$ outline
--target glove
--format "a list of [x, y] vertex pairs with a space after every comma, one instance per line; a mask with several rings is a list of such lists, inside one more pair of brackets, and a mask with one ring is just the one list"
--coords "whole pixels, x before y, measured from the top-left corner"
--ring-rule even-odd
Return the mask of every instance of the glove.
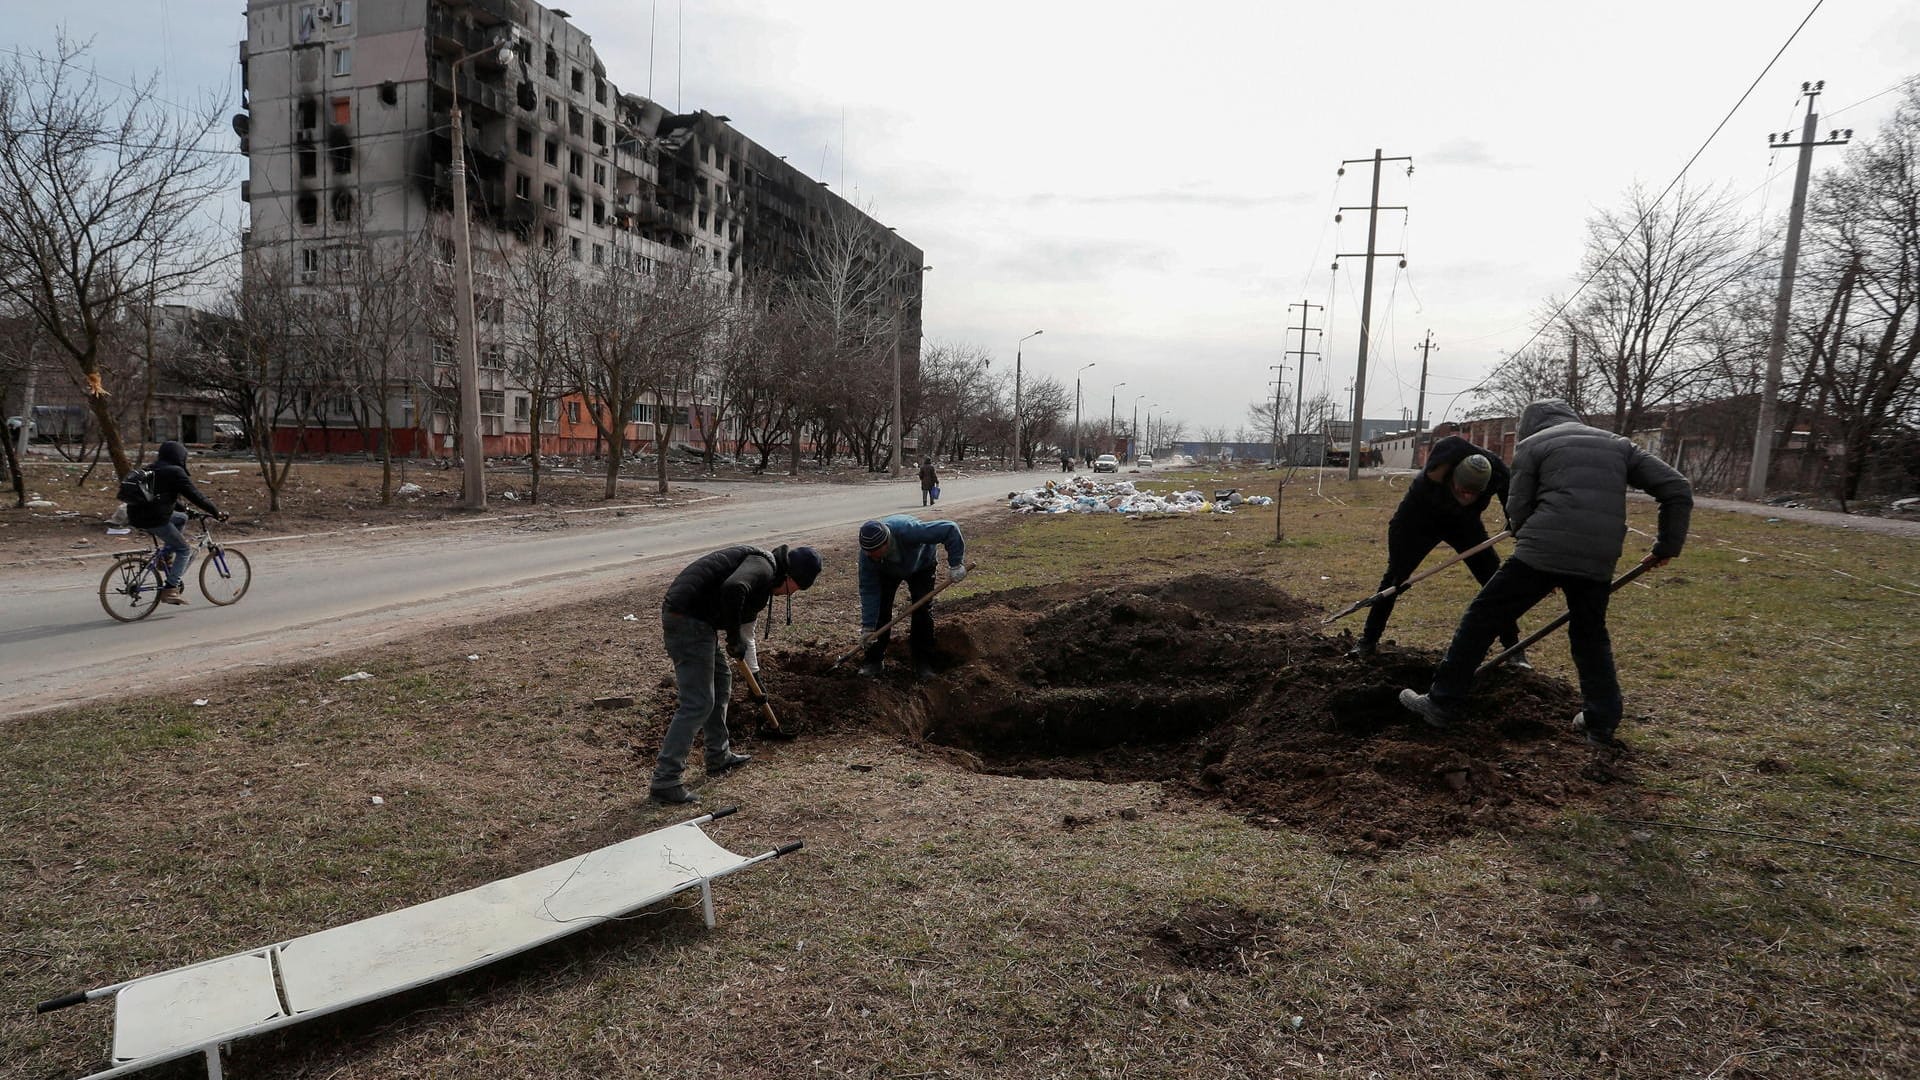
[[967, 569], [964, 564], [960, 564], [950, 566], [949, 571], [949, 582], [956, 584], [962, 581], [966, 577]]
[[729, 656], [735, 659], [742, 659], [748, 655], [748, 642], [736, 631], [728, 633], [726, 650]]
[[761, 669], [757, 657], [757, 642], [749, 638], [745, 643], [745, 648], [742, 657], [743, 662], [748, 670], [757, 675]]
[[229, 521], [231, 515], [227, 512], [222, 511], [216, 514], [215, 516], [218, 521], [225, 523]]

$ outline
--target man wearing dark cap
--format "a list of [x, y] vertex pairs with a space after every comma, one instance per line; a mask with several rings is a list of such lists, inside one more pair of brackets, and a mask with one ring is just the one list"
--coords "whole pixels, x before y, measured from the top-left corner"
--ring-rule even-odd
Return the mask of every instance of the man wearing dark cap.
[[[889, 621], [900, 582], [907, 582], [910, 601], [918, 601], [934, 589], [937, 566], [936, 545], [945, 549], [950, 581], [957, 583], [965, 577], [964, 543], [960, 529], [953, 521], [923, 521], [903, 513], [864, 523], [859, 532], [860, 555], [859, 576], [863, 633], [869, 633]], [[923, 679], [932, 676], [933, 622], [930, 603], [914, 611], [910, 621], [909, 642], [916, 677]], [[869, 644], [859, 673], [866, 676], [879, 676], [891, 633]]]
[[[821, 571], [822, 561], [814, 548], [778, 546], [771, 551], [744, 545], [717, 550], [688, 565], [669, 586], [663, 601], [662, 616], [665, 650], [674, 664], [679, 705], [665, 734], [650, 785], [651, 800], [678, 805], [698, 801], [681, 780], [697, 727], [703, 729], [707, 776], [715, 777], [747, 763], [751, 756], [731, 751], [726, 715], [731, 691], [730, 657], [742, 660], [753, 672], [759, 670], [752, 623], [773, 598], [809, 588]], [[724, 652], [717, 639], [725, 634]]]
[[1579, 677], [1583, 708], [1571, 725], [1592, 744], [1611, 747], [1623, 706], [1606, 620], [1613, 573], [1627, 535], [1626, 491], [1629, 486], [1648, 492], [1659, 502], [1658, 534], [1644, 563], [1655, 568], [1678, 556], [1684, 544], [1692, 507], [1691, 485], [1684, 476], [1625, 437], [1581, 423], [1578, 413], [1565, 401], [1545, 399], [1528, 404], [1521, 414], [1508, 510], [1515, 550], [1467, 609], [1426, 694], [1403, 688], [1399, 701], [1433, 728], [1448, 728], [1466, 703], [1476, 670], [1491, 643], [1495, 627], [1503, 626], [1558, 589], [1568, 606], [1568, 643]]
[[[1433, 549], [1444, 541], [1457, 552], [1468, 550], [1489, 539], [1481, 515], [1496, 494], [1505, 510], [1511, 474], [1498, 455], [1479, 447], [1459, 435], [1451, 435], [1432, 445], [1425, 469], [1414, 478], [1390, 522], [1388, 534], [1389, 563], [1378, 589], [1396, 588], [1404, 583]], [[1372, 603], [1363, 632], [1349, 654], [1357, 659], [1373, 655], [1396, 603], [1392, 594]], [[1488, 547], [1465, 560], [1467, 568], [1483, 586], [1500, 567], [1500, 557]], [[1518, 643], [1518, 626], [1510, 621], [1498, 629], [1504, 647]], [[1530, 669], [1523, 652], [1508, 660], [1509, 666]]]
[[228, 517], [196, 487], [187, 469], [188, 453], [182, 442], [168, 440], [157, 448], [155, 461], [148, 468], [152, 475], [152, 501], [127, 503], [127, 523], [156, 537], [167, 554], [166, 579], [158, 596], [159, 601], [175, 605], [186, 605], [182, 582], [183, 576], [192, 559], [193, 551], [182, 530], [188, 521], [187, 515], [175, 509], [182, 499], [224, 522]]

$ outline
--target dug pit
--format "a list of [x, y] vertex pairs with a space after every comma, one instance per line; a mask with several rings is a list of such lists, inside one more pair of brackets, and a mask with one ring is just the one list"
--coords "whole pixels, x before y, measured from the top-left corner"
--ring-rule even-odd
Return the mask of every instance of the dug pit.
[[1366, 662], [1346, 658], [1347, 639], [1321, 633], [1320, 610], [1255, 579], [1208, 574], [1097, 589], [1062, 586], [987, 594], [942, 607], [937, 622], [941, 675], [917, 686], [899, 673], [871, 681], [798, 654], [782, 658], [768, 684], [782, 716], [804, 717], [807, 730], [872, 725], [957, 751], [984, 771], [1023, 777], [1121, 782], [1162, 781], [1175, 791], [1233, 806], [1258, 824], [1321, 832], [1352, 845], [1383, 847], [1528, 824], [1573, 803], [1599, 803], [1620, 780], [1619, 763], [1596, 755], [1566, 729], [1579, 697], [1562, 679], [1505, 671], [1480, 681], [1471, 713], [1452, 731], [1430, 731], [1396, 703], [1401, 686], [1425, 687], [1437, 659], [1430, 653], [1389, 648]]

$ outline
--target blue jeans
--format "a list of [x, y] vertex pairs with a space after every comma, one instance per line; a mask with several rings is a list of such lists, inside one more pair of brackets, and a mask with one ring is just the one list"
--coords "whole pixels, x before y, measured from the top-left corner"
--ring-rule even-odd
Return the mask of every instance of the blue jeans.
[[1469, 606], [1433, 679], [1430, 699], [1442, 709], [1453, 713], [1464, 707], [1476, 669], [1499, 631], [1558, 588], [1565, 595], [1570, 615], [1567, 635], [1579, 678], [1588, 730], [1610, 736], [1619, 723], [1623, 706], [1606, 620], [1611, 587], [1608, 581], [1540, 571], [1515, 558], [1508, 558]]
[[709, 768], [725, 761], [731, 751], [726, 716], [731, 690], [730, 662], [714, 626], [700, 619], [662, 610], [664, 648], [674, 665], [679, 705], [666, 730], [650, 786], [658, 790], [680, 784], [697, 728], [704, 730], [705, 755]]
[[188, 520], [186, 513], [174, 512], [167, 524], [153, 527], [142, 527], [144, 531], [156, 537], [161, 543], [163, 551], [170, 557], [166, 572], [166, 586], [176, 588], [180, 587], [186, 570], [192, 560], [192, 549], [182, 531]]

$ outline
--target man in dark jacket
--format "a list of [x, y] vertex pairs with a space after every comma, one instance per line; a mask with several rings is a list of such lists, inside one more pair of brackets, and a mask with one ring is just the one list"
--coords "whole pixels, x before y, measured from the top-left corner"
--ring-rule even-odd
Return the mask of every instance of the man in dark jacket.
[[1568, 640], [1580, 680], [1584, 708], [1573, 723], [1595, 745], [1610, 746], [1623, 709], [1606, 620], [1614, 567], [1622, 551], [1626, 532], [1626, 490], [1629, 485], [1652, 494], [1659, 504], [1658, 536], [1645, 562], [1657, 568], [1681, 553], [1690, 517], [1692, 490], [1686, 478], [1624, 437], [1582, 424], [1572, 406], [1549, 398], [1529, 404], [1522, 414], [1507, 508], [1515, 550], [1466, 611], [1427, 695], [1403, 689], [1400, 702], [1435, 727], [1446, 727], [1467, 701], [1474, 673], [1498, 629], [1558, 588], [1565, 594], [1569, 609]]
[[[859, 532], [861, 554], [858, 577], [862, 611], [861, 628], [867, 634], [889, 621], [900, 583], [907, 583], [910, 601], [917, 601], [934, 589], [937, 564], [935, 546], [945, 547], [951, 582], [959, 582], [965, 575], [963, 536], [954, 521], [922, 521], [904, 513], [864, 523]], [[923, 679], [932, 676], [933, 622], [930, 603], [913, 612], [910, 622], [909, 641], [916, 677]], [[868, 645], [859, 673], [866, 676], [879, 676], [890, 633]]]
[[[731, 689], [730, 657], [742, 660], [753, 671], [759, 670], [752, 623], [773, 598], [811, 587], [822, 566], [819, 555], [812, 547], [763, 549], [742, 545], [714, 551], [686, 567], [669, 586], [662, 604], [664, 647], [674, 666], [679, 705], [668, 726], [650, 785], [650, 799], [671, 805], [698, 801], [681, 780], [697, 727], [703, 728], [706, 771], [711, 778], [748, 763], [751, 756], [732, 752], [726, 718]], [[715, 636], [725, 634], [724, 652]]]
[[934, 501], [933, 491], [938, 482], [936, 469], [930, 458], [924, 458], [919, 468], [919, 477], [923, 498], [922, 506], [931, 506]]
[[179, 441], [165, 441], [158, 447], [155, 460], [148, 468], [152, 475], [152, 502], [128, 502], [127, 523], [158, 538], [167, 554], [166, 580], [158, 597], [160, 602], [179, 605], [188, 603], [181, 593], [183, 576], [192, 558], [192, 549], [182, 530], [188, 520], [187, 514], [176, 509], [182, 498], [208, 514], [224, 521], [228, 517], [196, 487], [187, 470], [188, 452]]
[[[1443, 541], [1457, 552], [1469, 550], [1489, 539], [1481, 516], [1496, 495], [1505, 509], [1509, 496], [1510, 471], [1498, 456], [1457, 435], [1449, 435], [1432, 445], [1424, 470], [1413, 479], [1388, 527], [1388, 564], [1378, 590], [1402, 586], [1431, 551]], [[1363, 632], [1349, 654], [1357, 658], [1373, 655], [1397, 601], [1397, 594], [1376, 600], [1370, 608]], [[1499, 568], [1500, 559], [1489, 547], [1466, 559], [1466, 567], [1483, 587]], [[1511, 622], [1499, 628], [1500, 641], [1510, 647], [1518, 642], [1518, 626]], [[1508, 662], [1514, 667], [1529, 668], [1522, 653]]]

